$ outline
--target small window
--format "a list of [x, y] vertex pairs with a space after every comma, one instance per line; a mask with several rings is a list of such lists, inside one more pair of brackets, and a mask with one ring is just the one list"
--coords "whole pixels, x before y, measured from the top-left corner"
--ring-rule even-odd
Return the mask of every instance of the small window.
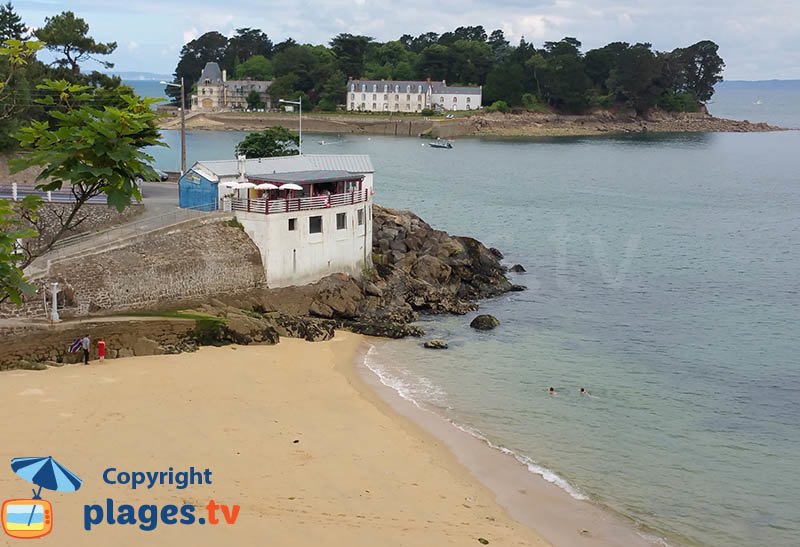
[[336, 218], [336, 224], [337, 230], [342, 230], [346, 228], [346, 213], [337, 213]]
[[288, 230], [291, 231], [295, 231], [296, 229], [297, 219], [295, 218], [292, 218], [288, 219]]
[[372, 97], [373, 100], [376, 100], [376, 94], [373, 94]]
[[357, 222], [359, 226], [363, 225], [364, 223], [364, 209], [359, 209], [357, 212]]
[[322, 224], [322, 216], [313, 216], [309, 218], [309, 233], [322, 233], [323, 229]]
[[467, 97], [466, 100], [467, 104], [468, 103], [472, 102], [470, 101], [470, 97]]
[[376, 110], [377, 108], [377, 107], [376, 103], [372, 103], [372, 110]]

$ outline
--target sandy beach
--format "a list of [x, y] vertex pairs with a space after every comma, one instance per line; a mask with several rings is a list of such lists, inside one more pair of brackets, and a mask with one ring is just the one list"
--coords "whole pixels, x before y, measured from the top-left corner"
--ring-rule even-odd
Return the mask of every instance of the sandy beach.
[[[42, 372], [18, 371], [3, 373], [0, 379], [4, 440], [0, 449], [2, 499], [30, 497], [30, 484], [13, 474], [8, 463], [14, 457], [51, 455], [83, 479], [83, 487], [75, 493], [43, 491], [43, 497], [53, 503], [53, 532], [42, 541], [52, 545], [324, 545], [481, 545], [481, 538], [493, 545], [548, 545], [532, 529], [512, 519], [441, 443], [381, 406], [357, 378], [353, 365], [363, 338], [339, 332], [334, 340], [318, 344], [285, 338], [276, 346], [203, 348], [198, 353], [119, 359], [89, 366], [71, 365]], [[157, 506], [195, 504], [196, 516], [205, 515], [208, 501], [241, 507], [235, 524], [227, 525], [218, 512], [219, 526], [156, 523], [155, 530], [143, 531], [140, 524], [109, 524], [106, 518], [85, 531], [85, 506], [97, 505], [90, 518], [107, 511], [109, 498], [118, 513], [121, 504]], [[174, 483], [138, 486], [105, 483], [102, 476], [123, 482], [123, 472], [183, 471], [192, 468], [211, 471], [211, 483], [178, 488]], [[15, 545], [18, 541], [3, 536], [2, 545]]]

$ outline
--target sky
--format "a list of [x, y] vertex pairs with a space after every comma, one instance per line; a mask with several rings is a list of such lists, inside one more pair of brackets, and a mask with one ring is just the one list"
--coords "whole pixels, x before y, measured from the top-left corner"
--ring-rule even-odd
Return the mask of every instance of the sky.
[[231, 37], [237, 27], [261, 28], [276, 44], [290, 36], [300, 43], [323, 44], [341, 32], [368, 35], [379, 41], [394, 40], [405, 34], [453, 31], [457, 26], [482, 25], [488, 32], [500, 28], [513, 45], [522, 37], [539, 47], [542, 42], [572, 36], [582, 41], [584, 51], [616, 41], [651, 43], [656, 50], [667, 51], [706, 39], [716, 41], [727, 66], [723, 75], [729, 80], [800, 79], [800, 0], [442, 0], [325, 0], [281, 2], [270, 0], [61, 0], [11, 1], [28, 26], [43, 26], [45, 18], [69, 9], [90, 24], [90, 33], [97, 41], [117, 41], [118, 47], [109, 60], [115, 64], [115, 71], [138, 71], [171, 74], [177, 63], [182, 45], [212, 29]]

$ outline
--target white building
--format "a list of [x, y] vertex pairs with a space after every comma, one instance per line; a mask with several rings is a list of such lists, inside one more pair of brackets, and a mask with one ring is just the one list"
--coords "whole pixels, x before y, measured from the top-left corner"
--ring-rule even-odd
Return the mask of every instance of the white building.
[[445, 81], [439, 82], [423, 81], [355, 80], [351, 78], [348, 82], [346, 98], [348, 111], [379, 112], [394, 112], [417, 113], [427, 108], [451, 111], [462, 110], [472, 110], [481, 108], [482, 94], [482, 86], [447, 86]]
[[[207, 200], [214, 204], [214, 208], [232, 210], [246, 232], [259, 248], [269, 288], [312, 283], [332, 273], [343, 272], [359, 277], [365, 268], [371, 268], [373, 168], [368, 156], [305, 155], [288, 157], [197, 162], [180, 180], [181, 207], [196, 207]], [[242, 189], [241, 184], [255, 187]]]
[[475, 87], [467, 86], [447, 86], [443, 80], [442, 82], [433, 82], [431, 85], [431, 102], [432, 106], [435, 110], [448, 111], [454, 111], [475, 110], [481, 108], [482, 94], [482, 86]]

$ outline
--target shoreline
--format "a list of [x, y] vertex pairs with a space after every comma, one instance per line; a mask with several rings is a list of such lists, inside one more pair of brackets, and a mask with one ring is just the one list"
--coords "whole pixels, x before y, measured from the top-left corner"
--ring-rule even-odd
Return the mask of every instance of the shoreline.
[[[495, 500], [513, 519], [530, 528], [555, 546], [625, 547], [667, 545], [662, 538], [637, 529], [632, 522], [627, 522], [624, 517], [587, 499], [578, 499], [562, 487], [530, 469], [510, 452], [490, 444], [487, 440], [469, 433], [443, 417], [402, 396], [393, 388], [383, 382], [378, 373], [368, 366], [366, 360], [368, 348], [363, 348], [353, 364], [353, 380], [358, 390], [366, 395], [383, 412], [394, 414], [407, 421], [417, 434], [429, 436], [443, 447], [458, 464], [494, 496]], [[364, 344], [373, 344], [366, 339]]]
[[[447, 138], [462, 137], [526, 137], [593, 136], [642, 133], [764, 132], [791, 130], [759, 122], [719, 118], [703, 113], [668, 113], [656, 112], [646, 118], [604, 111], [583, 115], [565, 115], [546, 113], [503, 114], [482, 112], [448, 119], [441, 117], [423, 117], [419, 115], [350, 114], [340, 113], [335, 114], [313, 113], [303, 115], [303, 129], [309, 133], [326, 134], [351, 134]], [[292, 130], [298, 129], [297, 116], [275, 112], [257, 113], [227, 112], [208, 113], [194, 112], [186, 117], [186, 130], [219, 131], [254, 131], [281, 125]], [[168, 117], [161, 120], [159, 129], [178, 130], [180, 126], [178, 118]]]

